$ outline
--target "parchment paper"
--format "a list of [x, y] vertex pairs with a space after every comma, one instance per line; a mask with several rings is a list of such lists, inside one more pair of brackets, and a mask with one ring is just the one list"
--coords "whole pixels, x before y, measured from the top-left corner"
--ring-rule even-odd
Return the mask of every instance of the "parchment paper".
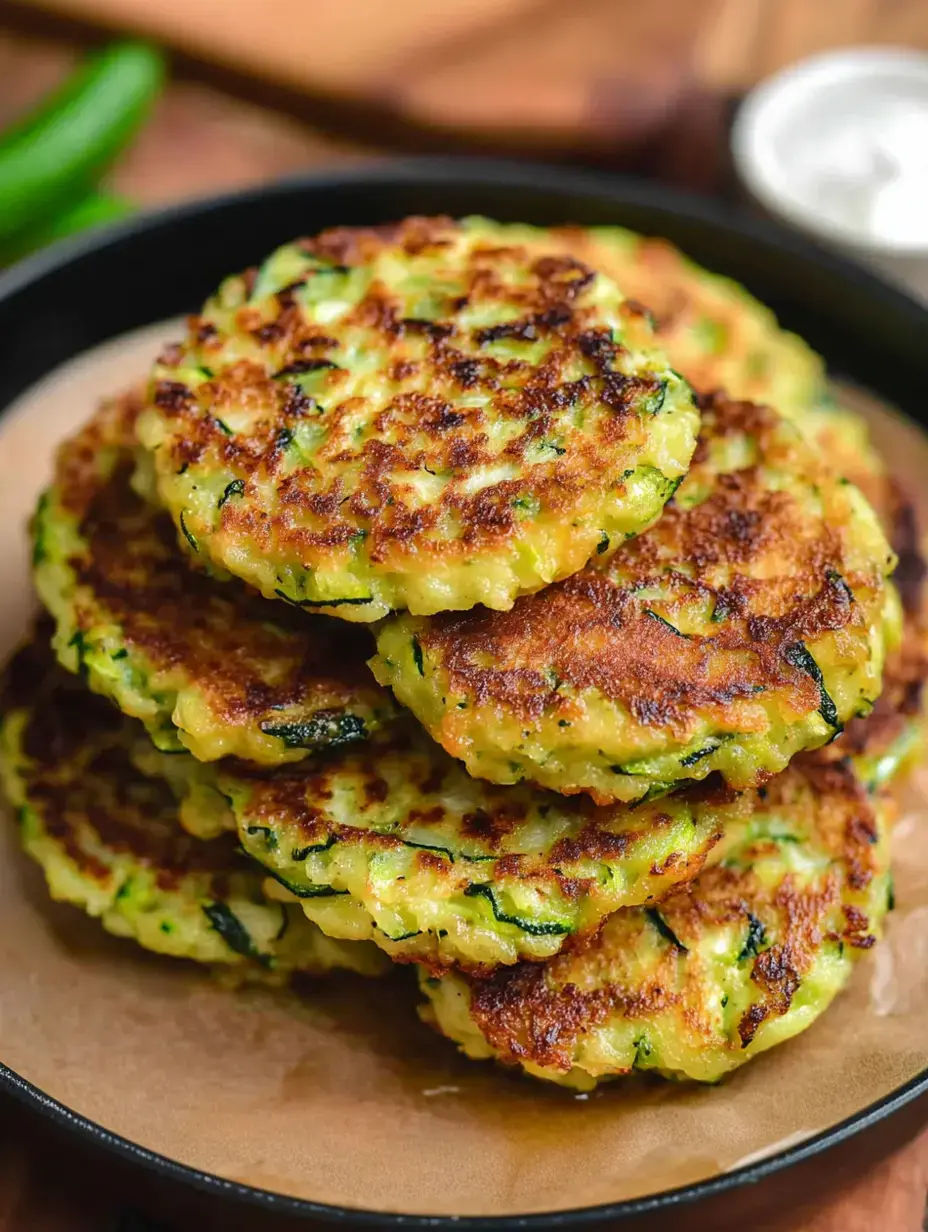
[[[621, 1081], [582, 1098], [467, 1060], [417, 1022], [412, 975], [401, 970], [381, 983], [339, 979], [314, 985], [303, 996], [253, 989], [230, 994], [195, 968], [149, 957], [130, 943], [112, 940], [75, 910], [49, 905], [40, 873], [18, 854], [11, 824], [0, 829], [0, 1060], [63, 1104], [141, 1145], [222, 1177], [325, 1203], [429, 1215], [505, 1215], [587, 1206], [648, 1194], [715, 1175], [822, 1130], [880, 1099], [928, 1066], [928, 765], [907, 788], [897, 836], [896, 908], [886, 941], [861, 962], [853, 986], [811, 1030], [713, 1089]], [[25, 630], [31, 607], [23, 523], [49, 470], [53, 444], [90, 412], [97, 395], [135, 379], [169, 331], [164, 327], [100, 349], [45, 381], [0, 423], [0, 652], [4, 657]], [[870, 407], [879, 443], [923, 500], [928, 492], [928, 440], [894, 414]]]

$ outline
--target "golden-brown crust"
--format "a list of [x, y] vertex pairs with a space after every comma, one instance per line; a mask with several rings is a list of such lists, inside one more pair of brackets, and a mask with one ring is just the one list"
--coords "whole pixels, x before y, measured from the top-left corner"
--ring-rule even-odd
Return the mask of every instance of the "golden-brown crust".
[[[734, 924], [747, 932], [754, 918], [777, 923], [776, 939], [753, 958], [750, 977], [757, 990], [737, 1027], [741, 1047], [748, 1047], [764, 1020], [787, 1013], [796, 990], [825, 942], [839, 942], [863, 950], [875, 942], [868, 918], [857, 906], [840, 907], [845, 886], [863, 890], [880, 869], [875, 843], [879, 834], [873, 802], [846, 761], [832, 765], [812, 754], [801, 758], [764, 788], [757, 807], [787, 816], [797, 808], [816, 810], [809, 842], [832, 862], [826, 874], [805, 888], [788, 872], [773, 886], [753, 873], [752, 862], [769, 850], [773, 840], [760, 838], [738, 854], [737, 864], [722, 863], [704, 870], [693, 886], [661, 902], [661, 927], [669, 939], [656, 965], [637, 981], [616, 979], [616, 970], [632, 970], [636, 931], [653, 927], [644, 908], [619, 913], [578, 953], [565, 952], [542, 965], [526, 964], [470, 980], [470, 1015], [500, 1060], [527, 1063], [565, 1073], [572, 1068], [577, 1041], [614, 1016], [643, 1020], [671, 1007], [682, 1016], [694, 1037], [704, 1033], [708, 1047], [713, 1037], [712, 1015], [696, 976], [690, 984], [675, 937], [691, 939], [713, 928]], [[835, 935], [827, 927], [836, 914], [843, 914], [844, 927]], [[630, 947], [627, 963], [615, 946]]]
[[[610, 262], [613, 267], [627, 276], [631, 272], [637, 273], [639, 279], [627, 291], [638, 309], [651, 313], [662, 328], [671, 331], [682, 323], [699, 320], [700, 306], [689, 290], [684, 257], [678, 249], [668, 241], [659, 237], [636, 237], [631, 240], [636, 258], [633, 263], [627, 258]], [[552, 234], [572, 251], [598, 268], [610, 254], [610, 246], [601, 244], [596, 233], [579, 226], [554, 227]], [[697, 385], [700, 389], [712, 386]]]
[[[436, 802], [427, 809], [410, 809], [402, 824], [379, 830], [365, 827], [367, 812], [376, 815], [388, 792], [388, 785], [378, 772], [378, 758], [394, 750], [401, 753], [410, 747], [408, 734], [401, 730], [372, 744], [368, 764], [352, 756], [351, 781], [357, 825], [337, 825], [324, 809], [340, 784], [340, 761], [309, 764], [267, 772], [237, 762], [235, 778], [252, 786], [247, 812], [248, 825], [274, 827], [282, 818], [296, 821], [301, 845], [335, 842], [360, 843], [377, 850], [390, 851], [404, 847], [410, 831], [421, 826], [432, 827], [435, 835], [453, 834], [456, 841], [478, 847], [482, 858], [495, 858], [494, 871], [498, 878], [564, 885], [566, 880], [559, 868], [581, 862], [618, 860], [649, 831], [673, 824], [670, 815], [657, 808], [641, 809], [641, 829], [611, 830], [615, 817], [627, 813], [627, 806], [598, 807], [585, 795], [556, 800], [559, 814], [576, 817], [581, 827], [573, 836], [559, 839], [546, 851], [506, 852], [507, 840], [543, 812], [545, 801], [555, 802], [544, 793], [484, 786], [484, 805], [462, 815], [457, 808]], [[432, 758], [410, 758], [406, 783], [424, 795], [452, 789], [460, 770], [439, 752]], [[689, 787], [685, 799], [692, 806], [723, 806], [733, 800], [735, 794], [716, 778]], [[675, 864], [675, 882], [694, 876], [721, 835], [717, 832], [688, 857], [679, 854], [667, 864]], [[440, 871], [465, 887], [470, 880], [467, 865], [456, 867], [443, 860]]]
[[[593, 481], [612, 479], [617, 446], [640, 443], [649, 428], [632, 409], [663, 392], [658, 378], [628, 376], [613, 365], [620, 348], [581, 295], [595, 278], [592, 270], [569, 256], [532, 257], [525, 249], [473, 246], [457, 274], [464, 289], [438, 322], [405, 316], [400, 298], [378, 281], [338, 324], [339, 331], [364, 328], [376, 342], [379, 366], [396, 383], [360, 442], [353, 431], [365, 414], [366, 397], [346, 396], [354, 375], [331, 358], [338, 342], [297, 307], [293, 296], [306, 277], [277, 293], [276, 315], [270, 320], [250, 303], [236, 311], [234, 329], [255, 344], [255, 356], [227, 366], [221, 360], [224, 338], [194, 322], [203, 363], [221, 365], [214, 378], [192, 391], [179, 380], [160, 379], [152, 390], [153, 402], [170, 428], [171, 443], [162, 463], [174, 470], [206, 461], [243, 479], [242, 497], [223, 506], [216, 531], [235, 541], [246, 540], [258, 552], [302, 563], [347, 546], [363, 529], [365, 556], [384, 569], [406, 557], [462, 558], [509, 541], [520, 529], [516, 500], [530, 495], [551, 512], [570, 510]], [[372, 262], [387, 249], [406, 257], [449, 248], [461, 225], [449, 219], [412, 218], [388, 227], [336, 229], [301, 243], [302, 251], [347, 269]], [[527, 473], [473, 491], [467, 480], [477, 469], [506, 463], [518, 469], [557, 426], [566, 408], [600, 413], [595, 432], [576, 432]], [[323, 408], [327, 435], [308, 467], [287, 458], [281, 444], [302, 417], [317, 415]], [[541, 364], [493, 356], [489, 344], [508, 339], [550, 343]], [[460, 315], [473, 307], [518, 309], [518, 318], [487, 326], [462, 325]], [[441, 491], [427, 501], [411, 500], [407, 476], [416, 472], [447, 477]], [[225, 410], [260, 406], [260, 420], [243, 433], [226, 433], [219, 422]], [[324, 374], [315, 401], [280, 377], [313, 370]], [[270, 480], [280, 501], [272, 512], [256, 494]], [[506, 443], [500, 450], [490, 435], [502, 424]], [[524, 276], [517, 283], [508, 275], [524, 263]], [[350, 488], [341, 477], [351, 467]]]
[[[221, 511], [220, 528], [229, 536], [246, 538], [260, 550], [280, 552], [301, 560], [318, 550], [347, 546], [364, 526], [370, 559], [385, 566], [398, 555], [419, 553], [424, 539], [435, 557], [465, 557], [476, 549], [510, 539], [520, 522], [515, 501], [529, 494], [550, 511], [569, 510], [586, 485], [585, 480], [609, 464], [603, 446], [634, 438], [641, 425], [630, 413], [636, 399], [658, 393], [657, 382], [635, 379], [615, 383], [615, 394], [577, 380], [570, 389], [559, 380], [559, 370], [572, 362], [572, 356], [560, 353], [534, 385], [515, 398], [499, 394], [491, 410], [474, 407], [454, 412], [446, 395], [465, 390], [491, 395], [498, 382], [498, 363], [488, 358], [478, 365], [436, 342], [433, 370], [448, 377], [447, 384], [439, 377], [433, 394], [401, 393], [377, 417], [375, 429], [391, 440], [369, 440], [357, 454], [348, 442], [348, 426], [357, 408], [348, 399], [329, 416], [332, 447], [317, 452], [320, 463], [357, 461], [361, 470], [348, 499], [336, 481], [320, 492], [306, 492], [306, 474], [298, 470], [285, 475], [281, 438], [294, 419], [280, 387], [267, 382], [257, 367], [242, 365], [223, 374], [222, 383], [204, 391], [219, 412], [246, 396], [280, 401], [277, 413], [264, 420], [260, 439], [228, 437], [214, 420], [172, 402], [171, 417], [182, 438], [171, 454], [177, 466], [197, 462], [207, 452], [246, 483], [242, 501], [228, 502]], [[580, 410], [608, 397], [614, 413], [600, 441], [574, 450], [571, 461], [556, 460], [533, 468], [530, 483], [522, 476], [469, 495], [465, 475], [498, 460], [498, 454], [488, 446], [487, 421], [494, 416], [523, 425], [506, 446], [504, 460], [515, 465], [554, 427], [550, 410], [538, 410], [557, 397]], [[392, 477], [410, 469], [455, 475], [438, 499], [425, 506], [410, 507], [405, 485]], [[277, 484], [281, 513], [272, 517], [249, 501], [249, 488], [270, 480]], [[296, 511], [307, 511], [324, 522], [314, 530], [297, 524]], [[155, 403], [164, 409], [164, 384], [155, 388]], [[457, 535], [442, 533], [453, 524]]]
[[731, 396], [773, 402], [786, 414], [791, 411], [773, 396], [783, 388], [795, 402], [798, 391], [809, 406], [825, 389], [824, 364], [803, 345], [780, 329], [771, 313], [742, 289], [711, 272], [692, 265], [679, 249], [665, 239], [606, 229], [605, 234], [578, 226], [554, 228], [551, 235], [570, 252], [614, 279], [629, 298], [629, 306], [648, 320], [661, 347], [697, 390], [706, 392], [726, 390]]
[[[507, 937], [518, 937], [519, 952], [532, 959], [544, 958], [556, 949], [580, 947], [617, 905], [663, 895], [698, 874], [722, 836], [725, 822], [742, 813], [740, 797], [712, 778], [676, 798], [631, 809], [624, 806], [596, 807], [588, 797], [563, 798], [528, 788], [497, 787], [468, 778], [459, 766], [413, 729], [406, 735], [395, 729], [363, 749], [266, 774], [243, 765], [220, 777], [221, 789], [231, 797], [244, 848], [297, 893], [350, 893], [369, 910], [382, 929], [381, 906], [400, 912], [408, 933], [389, 949], [395, 961], [421, 961], [435, 974], [454, 963], [473, 971], [487, 971], [501, 960], [486, 955], [494, 917]], [[481, 946], [473, 954], [465, 940], [442, 946], [440, 940], [463, 921]], [[535, 938], [557, 937], [538, 952], [532, 947]], [[384, 935], [396, 942], [397, 925]]]
[[212, 874], [215, 893], [221, 898], [225, 877], [249, 867], [230, 834], [208, 843], [189, 836], [177, 824], [177, 803], [164, 782], [142, 777], [132, 765], [124, 745], [125, 720], [105, 701], [53, 665], [41, 627], [35, 639], [14, 657], [5, 670], [0, 698], [4, 714], [28, 705], [29, 711], [21, 746], [28, 763], [24, 773], [29, 805], [39, 813], [44, 831], [58, 843], [83, 876], [105, 886], [113, 875], [110, 867], [95, 855], [86, 830], [94, 831], [103, 847], [115, 855], [131, 855], [136, 862], [155, 871], [159, 889], [170, 890], [188, 873]]
[[[840, 531], [808, 513], [791, 493], [766, 487], [753, 467], [719, 476], [710, 497], [690, 510], [671, 502], [656, 527], [624, 545], [604, 568], [593, 566], [533, 596], [521, 597], [511, 611], [438, 614], [418, 635], [424, 651], [449, 674], [451, 691], [484, 704], [494, 702], [527, 721], [560, 711], [569, 719], [573, 703], [564, 683], [576, 690], [595, 689], [645, 724], [663, 726], [683, 738], [696, 710], [735, 723], [739, 702], [767, 688], [781, 691], [787, 706], [799, 714], [819, 708], [819, 685], [790, 660], [790, 647], [865, 620], [851, 598], [855, 583], [873, 584], [875, 579], [847, 577]], [[694, 464], [704, 460], [709, 441], [740, 432], [756, 439], [761, 460], [789, 466], [790, 435], [784, 439], [781, 420], [765, 408], [718, 398], [704, 400], [707, 421]], [[711, 601], [725, 617], [706, 637], [678, 634], [673, 625], [686, 627], [688, 609]], [[636, 594], [659, 579], [667, 596], [661, 602], [665, 622]], [[779, 569], [774, 577], [749, 576], [753, 564], [775, 556]], [[728, 570], [732, 584], [713, 588], [704, 580], [715, 570]], [[803, 468], [809, 472], [808, 450], [796, 440]], [[695, 566], [700, 578], [688, 576], [687, 565]]]
[[[296, 612], [264, 599], [238, 584], [227, 586], [188, 566], [176, 543], [176, 531], [168, 515], [155, 511], [134, 492], [130, 483], [135, 422], [142, 404], [138, 390], [106, 403], [76, 437], [62, 445], [58, 457], [55, 498], [77, 522], [83, 549], [68, 562], [79, 588], [74, 616], [78, 629], [87, 631], [100, 624], [114, 623], [122, 643], [154, 673], [181, 671], [205, 699], [217, 725], [259, 726], [310, 708], [316, 721], [336, 723], [351, 709], [393, 711], [389, 696], [374, 684], [364, 664], [371, 645], [364, 631], [325, 617]], [[104, 464], [108, 454], [113, 464], [111, 474]]]

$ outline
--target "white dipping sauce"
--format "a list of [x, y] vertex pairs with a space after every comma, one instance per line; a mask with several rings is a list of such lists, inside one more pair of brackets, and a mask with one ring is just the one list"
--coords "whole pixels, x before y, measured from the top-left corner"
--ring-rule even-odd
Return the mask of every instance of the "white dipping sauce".
[[732, 142], [736, 165], [748, 189], [767, 210], [828, 242], [839, 244], [891, 277], [928, 297], [928, 54], [885, 49], [855, 49], [811, 58], [770, 79], [750, 95], [736, 121]]

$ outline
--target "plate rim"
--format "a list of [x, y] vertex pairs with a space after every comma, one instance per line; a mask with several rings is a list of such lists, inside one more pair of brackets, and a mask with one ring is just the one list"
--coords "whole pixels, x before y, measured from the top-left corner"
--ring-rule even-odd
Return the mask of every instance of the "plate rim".
[[438, 184], [466, 183], [470, 185], [587, 195], [688, 218], [732, 231], [767, 248], [783, 250], [863, 288], [876, 299], [923, 320], [928, 316], [928, 307], [900, 286], [890, 283], [876, 271], [768, 217], [755, 216], [735, 204], [639, 176], [534, 161], [459, 155], [384, 156], [363, 158], [310, 172], [298, 172], [264, 183], [142, 209], [124, 219], [62, 238], [0, 272], [0, 302], [11, 297], [60, 267], [137, 234], [204, 213], [219, 212], [226, 207], [273, 196], [345, 186], [375, 186], [379, 181]]
[[251, 1209], [354, 1228], [425, 1229], [465, 1228], [470, 1232], [532, 1232], [616, 1222], [693, 1206], [697, 1203], [764, 1180], [838, 1146], [907, 1107], [928, 1092], [928, 1068], [875, 1102], [799, 1143], [742, 1166], [690, 1184], [618, 1202], [553, 1211], [500, 1216], [408, 1214], [321, 1203], [230, 1180], [182, 1162], [134, 1142], [65, 1106], [0, 1062], [0, 1088], [69, 1133], [163, 1179], [187, 1185], [201, 1193], [232, 1200]]
[[[0, 274], [0, 303], [18, 295], [64, 266], [138, 234], [196, 216], [267, 197], [347, 186], [375, 188], [378, 183], [462, 184], [581, 195], [686, 218], [735, 233], [765, 249], [783, 251], [856, 285], [874, 299], [922, 324], [928, 323], [928, 311], [914, 299], [866, 269], [767, 219], [755, 219], [722, 202], [638, 178], [534, 162], [515, 163], [503, 159], [427, 156], [373, 159], [295, 175], [267, 184], [203, 197], [142, 212], [124, 221], [58, 242]], [[463, 1228], [497, 1232], [574, 1227], [635, 1218], [685, 1207], [764, 1180], [843, 1143], [898, 1112], [928, 1092], [928, 1067], [874, 1102], [800, 1142], [742, 1166], [687, 1185], [616, 1202], [545, 1212], [492, 1216], [411, 1214], [321, 1203], [230, 1180], [190, 1165], [134, 1142], [66, 1106], [0, 1061], [0, 1089], [60, 1128], [156, 1175], [254, 1209], [346, 1226], [419, 1229]]]

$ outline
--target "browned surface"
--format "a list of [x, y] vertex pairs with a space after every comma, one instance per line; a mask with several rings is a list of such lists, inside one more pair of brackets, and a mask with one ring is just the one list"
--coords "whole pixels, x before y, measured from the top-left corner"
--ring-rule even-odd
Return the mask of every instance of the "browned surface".
[[[549, 670], [579, 693], [591, 688], [648, 731], [659, 729], [669, 743], [685, 744], [707, 719], [724, 731], [758, 731], [765, 715], [750, 700], [757, 692], [775, 690], [786, 716], [811, 714], [822, 705], [819, 687], [794, 659], [797, 642], [814, 644], [829, 631], [845, 629], [860, 638], [868, 608], [851, 596], [879, 594], [879, 574], [850, 569], [848, 514], [842, 491], [831, 486], [818, 457], [765, 408], [717, 397], [704, 401], [703, 428], [690, 476], [711, 494], [697, 506], [671, 505], [652, 529], [621, 546], [604, 567], [592, 566], [531, 596], [521, 597], [508, 612], [441, 613], [416, 628], [419, 640], [432, 665], [448, 677], [451, 697], [468, 699], [472, 706], [459, 717], [451, 707], [438, 736], [451, 753], [465, 755], [472, 709], [496, 703], [526, 724], [561, 713], [568, 723], [578, 717], [575, 697], [550, 686]], [[719, 475], [708, 462], [711, 443], [730, 435], [745, 437], [756, 450], [756, 465]], [[723, 618], [710, 638], [678, 633], [709, 601]], [[695, 562], [703, 572], [698, 584], [672, 571], [677, 561]], [[802, 479], [789, 492], [775, 486], [760, 468]], [[638, 598], [650, 585], [661, 588], [661, 616], [652, 609], [652, 597]], [[821, 488], [824, 514], [810, 514], [813, 491]], [[723, 577], [715, 588], [701, 579]]]
[[48, 834], [60, 845], [85, 877], [106, 886], [113, 876], [111, 867], [99, 858], [87, 830], [87, 822], [111, 851], [132, 856], [139, 865], [158, 870], [158, 887], [172, 889], [186, 872], [215, 874], [218, 895], [221, 881], [229, 872], [249, 870], [230, 834], [209, 842], [194, 838], [178, 828], [176, 799], [162, 780], [144, 776], [130, 763], [125, 730], [115, 709], [55, 665], [47, 646], [49, 630], [43, 623], [38, 632], [39, 641], [19, 651], [2, 680], [2, 707], [29, 706], [31, 714], [22, 734], [22, 751], [29, 760], [26, 791]]
[[[559, 838], [536, 836], [549, 807], [531, 790], [483, 784], [470, 796], [460, 767], [433, 747], [400, 732], [393, 745], [347, 752], [336, 761], [284, 776], [251, 771], [225, 780], [222, 786], [236, 796], [241, 832], [274, 834], [273, 850], [326, 850], [335, 842], [339, 853], [351, 852], [371, 870], [369, 894], [355, 893], [370, 911], [377, 909], [381, 857], [399, 856], [407, 842], [424, 842], [470, 852], [482, 862], [478, 874], [468, 859], [447, 859], [430, 850], [418, 850], [403, 867], [398, 901], [407, 896], [413, 920], [419, 918], [421, 900], [427, 895], [434, 913], [430, 918], [439, 938], [416, 935], [389, 946], [397, 961], [422, 961], [439, 973], [451, 958], [468, 968], [467, 935], [459, 918], [462, 900], [479, 892], [508, 901], [525, 889], [538, 916], [570, 921], [557, 944], [581, 946], [610, 912], [628, 903], [660, 898], [698, 875], [727, 822], [742, 815], [741, 800], [710, 779], [669, 802], [647, 802], [633, 811], [623, 806], [595, 808], [582, 796], [557, 804]], [[408, 784], [415, 790], [415, 808], [388, 827], [382, 823], [384, 801]], [[347, 825], [329, 804], [342, 777], [353, 785], [353, 812]], [[299, 861], [269, 856], [265, 863], [299, 886], [306, 880]], [[591, 860], [615, 875], [610, 885], [590, 876]], [[441, 925], [458, 933], [458, 950], [443, 946]], [[682, 823], [685, 841], [667, 843], [663, 836]], [[265, 861], [260, 842], [248, 849]], [[659, 845], [665, 856], [660, 863], [651, 855]], [[516, 942], [516, 953], [533, 953]], [[629, 896], [615, 885], [630, 887]]]
[[[412, 274], [430, 271], [453, 289], [442, 297], [438, 320], [423, 321], [404, 314], [408, 293], [376, 282], [329, 338], [290, 293], [313, 276], [311, 269], [265, 305], [246, 304], [224, 329], [203, 334], [194, 355], [217, 375], [193, 391], [176, 381], [169, 362], [153, 394], [164, 424], [164, 442], [154, 459], [163, 483], [186, 468], [194, 479], [211, 469], [233, 474], [244, 484], [241, 496], [224, 504], [216, 526], [188, 513], [190, 531], [214, 562], [248, 578], [234, 562], [246, 548], [282, 565], [327, 570], [350, 569], [349, 545], [364, 533], [357, 555], [373, 564], [373, 596], [380, 573], [407, 574], [478, 559], [505, 560], [528, 537], [516, 501], [534, 500], [543, 519], [582, 517], [649, 444], [639, 408], [660, 391], [652, 374], [631, 375], [614, 362], [618, 349], [593, 328], [599, 319], [588, 291], [594, 272], [568, 256], [534, 258], [529, 248], [473, 244], [451, 219], [413, 219], [381, 232], [340, 228], [306, 244], [307, 250], [341, 266], [374, 266], [397, 255]], [[297, 465], [279, 443], [315, 404], [282, 375], [321, 370], [320, 400], [327, 436], [305, 465]], [[388, 379], [386, 397], [356, 384], [342, 357], [348, 345], [371, 349]], [[492, 352], [492, 343], [514, 338], [545, 342], [544, 364], [537, 369]], [[407, 472], [449, 475], [441, 494], [426, 502], [411, 500]], [[470, 329], [459, 322], [462, 311], [504, 316], [514, 307], [519, 320], [486, 329]], [[504, 462], [516, 472], [514, 479], [472, 491], [474, 472]], [[228, 435], [217, 417], [244, 407], [255, 428]], [[232, 334], [255, 340], [248, 360], [229, 364], [225, 349]], [[531, 465], [539, 441], [563, 434], [565, 447], [543, 464]], [[564, 408], [585, 410], [589, 428], [572, 434], [565, 425]], [[489, 434], [494, 420], [509, 428], [505, 450]], [[275, 480], [276, 508], [261, 500], [269, 479]], [[293, 583], [280, 582], [291, 601], [308, 603]], [[572, 554], [562, 546], [554, 564], [565, 573]], [[190, 349], [175, 360], [179, 370], [190, 363]], [[486, 397], [486, 408], [464, 401], [480, 394]]]
[[[829, 859], [828, 873], [797, 886], [791, 874], [774, 883], [754, 870], [776, 847], [765, 837], [736, 848], [735, 856], [702, 872], [689, 891], [671, 896], [655, 908], [615, 913], [599, 934], [579, 952], [563, 952], [543, 965], [525, 964], [471, 980], [471, 1017], [496, 1054], [511, 1065], [532, 1063], [554, 1074], [569, 1072], [580, 1054], [580, 1044], [611, 1024], [633, 1020], [645, 1041], [654, 1029], [663, 1041], [671, 1032], [697, 1057], [701, 1051], [734, 1067], [764, 1021], [786, 1015], [803, 978], [820, 956], [824, 938], [840, 937], [847, 946], [864, 951], [875, 945], [874, 922], [860, 907], [876, 910], [866, 890], [885, 865], [885, 855], [874, 850], [880, 834], [877, 807], [847, 763], [829, 764], [813, 755], [795, 761], [771, 782], [756, 810], [778, 810], [812, 851]], [[717, 972], [697, 948], [707, 932], [741, 932], [759, 926], [767, 948], [755, 956], [749, 973], [753, 986], [734, 1042], [718, 1027], [716, 1003], [708, 1004], [705, 993], [716, 986]], [[655, 917], [664, 935], [658, 958], [653, 956]]]
[[[129, 669], [148, 677], [151, 696], [168, 695], [179, 689], [197, 695], [215, 727], [223, 727], [230, 739], [222, 752], [244, 756], [234, 737], [296, 725], [302, 731], [291, 733], [299, 746], [310, 748], [362, 738], [395, 710], [391, 697], [373, 682], [365, 664], [374, 644], [365, 632], [340, 622], [296, 613], [191, 569], [177, 545], [177, 533], [169, 518], [155, 511], [131, 489], [135, 424], [143, 401], [137, 391], [104, 401], [94, 418], [59, 450], [51, 517], [73, 523], [83, 546], [67, 563], [77, 588], [70, 604], [76, 626], [94, 642], [103, 626], [117, 626]], [[121, 463], [111, 470], [100, 466], [101, 449], [111, 460], [117, 450]]]

